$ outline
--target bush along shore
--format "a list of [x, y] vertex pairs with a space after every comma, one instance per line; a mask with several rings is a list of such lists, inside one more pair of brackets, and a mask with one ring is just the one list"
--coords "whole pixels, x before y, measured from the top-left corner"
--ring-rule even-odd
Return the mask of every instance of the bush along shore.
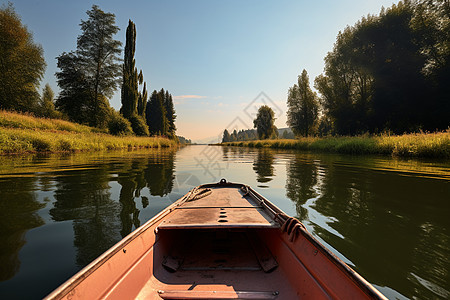
[[416, 157], [450, 159], [450, 129], [444, 132], [430, 133], [422, 133], [398, 135], [390, 135], [386, 134], [373, 136], [368, 135], [349, 137], [345, 136], [339, 137], [304, 137], [296, 139], [252, 140], [254, 141], [242, 141], [223, 143], [219, 145], [230, 146], [251, 147], [260, 148], [295, 149], [309, 151], [359, 155], [375, 154], [388, 155], [399, 157]]
[[39, 152], [70, 152], [83, 151], [106, 150], [130, 148], [150, 148], [173, 147], [179, 145], [176, 141], [163, 137], [113, 136], [102, 130], [58, 119], [53, 119], [39, 118], [29, 115], [3, 111], [0, 111], [0, 154], [32, 153]]

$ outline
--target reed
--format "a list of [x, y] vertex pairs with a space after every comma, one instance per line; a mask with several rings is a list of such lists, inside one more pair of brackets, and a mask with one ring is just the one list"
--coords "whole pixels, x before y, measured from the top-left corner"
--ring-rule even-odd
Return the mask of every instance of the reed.
[[39, 118], [29, 115], [0, 111], [0, 154], [5, 154], [35, 152], [67, 152], [120, 149], [127, 148], [153, 148], [172, 147], [178, 145], [175, 141], [162, 137], [113, 136], [94, 128], [62, 120]]
[[419, 133], [399, 135], [390, 135], [386, 134], [369, 136], [371, 135], [366, 135], [350, 137], [346, 136], [338, 137], [326, 137], [322, 138], [316, 137], [304, 137], [293, 140], [280, 139], [274, 140], [262, 140], [238, 142], [222, 143], [224, 145], [246, 147], [262, 147], [284, 149], [295, 149], [309, 151], [337, 153], [358, 155], [369, 154], [373, 154], [390, 155], [398, 157], [450, 158], [450, 129], [444, 132], [428, 133]]

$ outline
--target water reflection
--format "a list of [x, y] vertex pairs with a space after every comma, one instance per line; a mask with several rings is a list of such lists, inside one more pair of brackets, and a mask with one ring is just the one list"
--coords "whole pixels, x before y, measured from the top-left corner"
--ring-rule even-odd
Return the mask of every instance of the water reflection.
[[[257, 177], [256, 179], [258, 183], [269, 183], [274, 175], [274, 166], [273, 168], [274, 160], [274, 152], [270, 149], [264, 148], [260, 150], [259, 148], [253, 164], [253, 169], [256, 173]], [[260, 184], [257, 187], [268, 187], [268, 185]]]
[[[224, 147], [217, 159], [223, 168], [223, 176], [230, 180], [249, 184], [288, 213], [297, 216], [313, 234], [390, 298], [449, 298], [450, 242], [450, 202], [450, 167], [448, 163], [385, 158], [311, 154], [292, 151]], [[171, 150], [155, 150], [21, 157], [0, 157], [0, 294], [6, 298], [19, 298], [17, 292], [25, 298], [42, 297], [75, 272], [87, 264], [133, 230], [187, 192], [192, 187], [211, 180], [194, 158], [200, 158], [205, 147], [193, 146], [178, 152]], [[60, 261], [63, 266], [58, 270], [38, 260], [41, 249], [49, 253], [66, 254]], [[49, 232], [65, 236], [65, 244], [61, 246]], [[56, 278], [54, 283], [40, 273], [45, 268]], [[35, 295], [36, 286], [44, 287], [42, 294]], [[52, 247], [44, 247], [49, 241], [53, 242]]]
[[381, 287], [397, 287], [398, 294], [390, 295], [397, 298], [404, 294], [408, 297], [429, 298], [441, 297], [446, 298], [450, 295], [446, 289], [449, 285], [450, 251], [449, 235], [445, 230], [449, 227], [449, 203], [443, 195], [449, 195], [448, 181], [440, 179], [405, 176], [398, 172], [388, 172], [383, 168], [374, 164], [371, 169], [362, 158], [341, 158], [334, 156], [322, 156], [314, 161], [306, 154], [297, 154], [287, 165], [286, 192], [288, 197], [295, 202], [298, 216], [309, 225], [314, 234], [334, 247], [344, 259], [371, 282]]
[[36, 178], [32, 177], [21, 177], [23, 178], [4, 179], [0, 178], [0, 189], [1, 193], [0, 202], [0, 239], [1, 243], [0, 252], [0, 281], [4, 281], [10, 279], [18, 272], [20, 267], [19, 252], [26, 242], [24, 237], [26, 232], [31, 229], [38, 227], [44, 224], [43, 219], [35, 213], [46, 205], [39, 202], [33, 192], [36, 182]]

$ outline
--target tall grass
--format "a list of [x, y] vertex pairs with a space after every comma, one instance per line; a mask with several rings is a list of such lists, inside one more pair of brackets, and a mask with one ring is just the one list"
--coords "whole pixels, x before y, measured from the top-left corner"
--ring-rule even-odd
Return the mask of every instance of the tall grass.
[[398, 136], [383, 134], [384, 135], [371, 136], [367, 135], [351, 137], [327, 137], [323, 138], [313, 137], [305, 137], [293, 140], [284, 139], [272, 140], [263, 140], [223, 143], [222, 145], [238, 146], [245, 147], [254, 147], [258, 148], [263, 147], [285, 149], [296, 149], [308, 151], [327, 152], [347, 154], [375, 154], [390, 155], [400, 157], [411, 157], [450, 158], [450, 129], [445, 132], [407, 134]]
[[119, 137], [100, 132], [98, 129], [61, 120], [38, 118], [32, 116], [9, 112], [0, 111], [0, 154], [35, 152], [66, 152], [134, 148], [152, 148], [171, 147], [177, 145], [175, 141], [160, 137], [141, 137], [129, 136]]

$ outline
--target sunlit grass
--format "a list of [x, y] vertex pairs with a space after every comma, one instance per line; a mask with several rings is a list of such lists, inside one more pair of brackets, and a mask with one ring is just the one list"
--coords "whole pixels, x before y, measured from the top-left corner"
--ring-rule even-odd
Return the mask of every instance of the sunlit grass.
[[450, 158], [450, 129], [445, 132], [429, 133], [422, 133], [399, 135], [379, 135], [371, 136], [367, 135], [351, 137], [326, 137], [322, 138], [316, 137], [304, 137], [293, 140], [286, 139], [249, 141], [224, 143], [223, 145], [261, 148], [262, 147], [284, 149], [297, 149], [301, 150], [338, 153], [347, 154], [376, 154], [391, 155], [401, 157], [419, 157], [442, 158]]
[[128, 148], [158, 148], [175, 146], [177, 142], [161, 137], [143, 137], [129, 136], [119, 137], [100, 132], [98, 129], [61, 120], [38, 118], [32, 116], [2, 111], [0, 111], [0, 154], [35, 152], [66, 152], [119, 149]]

